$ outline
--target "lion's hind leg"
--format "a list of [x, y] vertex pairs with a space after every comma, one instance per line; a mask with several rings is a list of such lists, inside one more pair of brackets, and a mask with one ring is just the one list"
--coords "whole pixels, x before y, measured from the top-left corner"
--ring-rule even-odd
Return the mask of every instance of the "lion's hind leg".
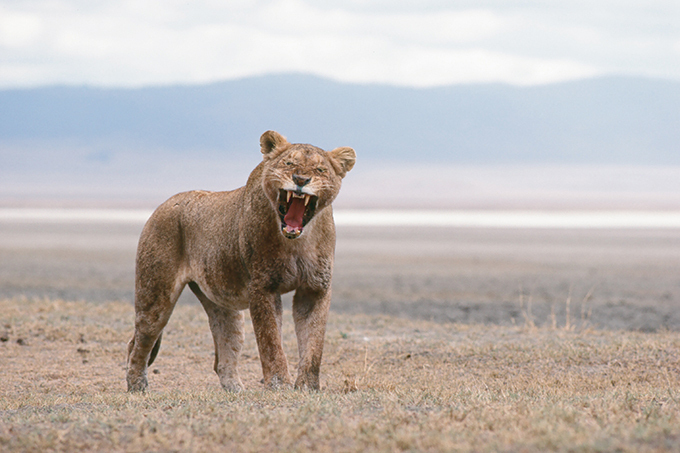
[[[128, 392], [144, 391], [146, 389], [146, 385], [142, 383], [141, 385], [134, 385], [134, 380], [131, 386], [131, 380], [129, 370], [130, 358], [133, 352], [135, 345], [135, 336], [134, 334], [128, 343], [126, 362], [128, 365]], [[147, 367], [151, 365], [154, 361], [157, 356], [160, 349], [161, 342], [162, 336], [162, 331], [151, 350], [149, 358], [147, 363]]]
[[210, 328], [214, 339], [215, 353], [214, 369], [218, 376], [222, 386], [226, 391], [235, 392], [241, 392], [244, 388], [238, 372], [238, 361], [244, 342], [244, 317], [242, 312], [217, 305], [204, 294], [196, 282], [190, 282], [189, 286], [203, 306], [208, 316]]
[[146, 366], [150, 366], [154, 361], [160, 349], [161, 342], [162, 336], [162, 332], [161, 332], [152, 349], [149, 359]]
[[[149, 359], [146, 366], [150, 366], [154, 361], [160, 349], [161, 342], [162, 336], [162, 331], [152, 348]], [[130, 356], [134, 347], [134, 335], [128, 343], [128, 352], [126, 360], [126, 363], [129, 362]]]
[[139, 284], [139, 278], [136, 292], [135, 309], [136, 314], [135, 321], [135, 332], [128, 345], [127, 376], [127, 384], [128, 392], [145, 392], [148, 386], [147, 371], [148, 367], [155, 359], [160, 348], [162, 333], [171, 315], [175, 305], [185, 285], [183, 281], [176, 279], [172, 280], [160, 278], [158, 274], [152, 275], [145, 280], [143, 284]]

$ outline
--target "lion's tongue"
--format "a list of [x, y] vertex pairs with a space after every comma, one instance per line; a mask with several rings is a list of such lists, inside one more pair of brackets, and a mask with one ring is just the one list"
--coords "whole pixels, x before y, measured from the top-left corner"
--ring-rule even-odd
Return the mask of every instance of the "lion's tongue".
[[303, 224], [303, 218], [305, 210], [304, 198], [292, 198], [287, 212], [284, 218], [285, 223], [289, 226], [295, 228], [302, 228]]

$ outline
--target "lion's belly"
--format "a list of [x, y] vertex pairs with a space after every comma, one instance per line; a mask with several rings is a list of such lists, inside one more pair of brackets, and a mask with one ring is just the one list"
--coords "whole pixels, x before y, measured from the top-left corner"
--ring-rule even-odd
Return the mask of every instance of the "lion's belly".
[[249, 308], [249, 302], [247, 294], [248, 290], [248, 281], [241, 268], [232, 264], [236, 260], [225, 260], [230, 265], [225, 265], [225, 261], [220, 261], [209, 259], [195, 260], [191, 263], [190, 280], [195, 282], [201, 290], [212, 302], [223, 307], [238, 310], [243, 310]]
[[196, 282], [201, 290], [211, 301], [220, 306], [236, 310], [243, 310], [249, 308], [249, 300], [246, 288], [235, 288], [227, 282], [223, 285], [218, 286], [208, 283], [205, 278], [194, 278], [193, 280]]
[[250, 304], [249, 299], [246, 294], [240, 294], [237, 296], [224, 297], [217, 295], [214, 300], [217, 305], [218, 305], [236, 310], [244, 310], [249, 308]]

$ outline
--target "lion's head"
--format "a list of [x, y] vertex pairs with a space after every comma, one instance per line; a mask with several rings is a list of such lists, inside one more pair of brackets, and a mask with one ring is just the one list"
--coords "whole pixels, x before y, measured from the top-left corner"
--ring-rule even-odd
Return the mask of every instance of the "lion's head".
[[342, 178], [353, 168], [356, 158], [355, 152], [352, 148], [344, 147], [328, 152], [308, 144], [290, 144], [279, 132], [267, 131], [261, 136], [260, 143], [264, 161], [263, 188], [280, 220], [282, 234], [289, 239], [299, 238], [305, 226], [322, 210], [330, 205], [339, 192]]

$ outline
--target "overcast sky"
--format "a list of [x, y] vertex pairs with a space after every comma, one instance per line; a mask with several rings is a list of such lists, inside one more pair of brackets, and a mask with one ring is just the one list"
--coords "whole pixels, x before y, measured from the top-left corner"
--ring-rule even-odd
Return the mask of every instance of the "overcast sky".
[[484, 1], [400, 0], [152, 0], [103, 1], [99, 0], [0, 0], [0, 88], [58, 84], [108, 86], [142, 86], [209, 82], [270, 73], [291, 72], [310, 73], [346, 82], [375, 83], [422, 87], [461, 83], [500, 82], [527, 86], [611, 74], [638, 75], [680, 80], [680, 0], [488, 0]]

